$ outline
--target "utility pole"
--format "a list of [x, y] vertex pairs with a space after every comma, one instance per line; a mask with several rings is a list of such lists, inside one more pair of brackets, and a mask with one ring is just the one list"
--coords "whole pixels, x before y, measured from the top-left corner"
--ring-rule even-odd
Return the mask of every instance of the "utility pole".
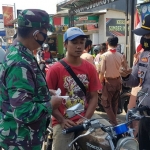
[[133, 29], [134, 31], [134, 18], [135, 10], [137, 2], [137, 0], [131, 0], [133, 1], [127, 0], [126, 1], [126, 22], [127, 20], [126, 25], [126, 54], [125, 52], [128, 62], [129, 66], [132, 66], [133, 64], [133, 57], [135, 50], [135, 46], [134, 35], [132, 31]]
[[129, 26], [130, 26], [129, 35], [129, 44], [130, 58], [130, 66], [133, 66], [133, 57], [135, 50], [135, 46], [134, 33], [131, 31], [134, 30], [134, 21], [135, 17], [134, 19], [136, 4], [137, 4], [137, 0], [132, 0], [132, 2], [130, 4], [130, 17], [129, 15], [130, 19]]
[[69, 17], [69, 27], [74, 27], [74, 17], [75, 13], [73, 9], [71, 8], [69, 11], [69, 15], [68, 13]]

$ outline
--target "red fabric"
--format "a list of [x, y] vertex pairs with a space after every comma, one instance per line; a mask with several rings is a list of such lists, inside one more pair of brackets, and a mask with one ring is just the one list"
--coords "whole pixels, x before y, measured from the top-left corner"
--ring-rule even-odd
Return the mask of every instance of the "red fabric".
[[142, 44], [139, 44], [136, 50], [136, 53], [139, 53], [143, 48], [142, 49]]
[[54, 17], [53, 19], [54, 25], [62, 25], [61, 22], [61, 17]]
[[44, 60], [48, 60], [50, 57], [50, 52], [44, 51], [43, 54], [43, 58]]
[[[80, 102], [80, 103], [84, 104], [85, 108], [87, 107], [87, 103], [84, 94], [81, 89], [77, 86], [75, 81], [74, 81], [70, 75], [62, 65], [58, 62], [52, 66], [49, 70], [46, 75], [46, 78], [49, 89], [53, 89], [57, 90], [59, 87], [61, 90], [61, 94], [62, 96], [69, 95], [70, 100], [68, 100], [66, 101], [66, 105], [62, 104], [59, 108], [59, 110], [61, 113], [61, 114], [65, 115], [65, 110], [76, 104]], [[82, 60], [82, 64], [79, 66], [73, 66], [69, 64], [74, 72], [75, 72], [80, 79], [83, 83], [87, 89], [87, 92], [92, 92], [96, 91], [101, 90], [101, 86], [96, 70], [93, 65], [86, 61], [87, 60]], [[79, 115], [74, 117], [70, 119], [73, 120], [75, 122], [80, 119]], [[53, 126], [57, 124], [58, 124], [57, 120], [54, 118], [52, 118], [52, 124]], [[81, 114], [84, 116], [85, 114], [86, 113]]]
[[[134, 19], [135, 17], [134, 24], [134, 29], [140, 28], [142, 23], [141, 22], [140, 16], [139, 15], [138, 10], [136, 10], [135, 15]], [[135, 35], [135, 43], [136, 53], [140, 52], [142, 49], [142, 45], [140, 44], [141, 36], [139, 36], [135, 34], [134, 37]]]
[[113, 53], [117, 52], [116, 51], [116, 49], [110, 49], [109, 51]]
[[140, 23], [140, 18], [139, 17], [138, 10], [136, 10], [135, 15], [134, 19], [135, 17], [134, 24], [134, 28], [136, 29], [138, 24]]

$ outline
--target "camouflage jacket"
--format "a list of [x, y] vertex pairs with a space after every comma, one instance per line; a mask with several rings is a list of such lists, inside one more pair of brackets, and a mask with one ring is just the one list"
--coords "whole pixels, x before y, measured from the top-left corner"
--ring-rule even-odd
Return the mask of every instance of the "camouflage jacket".
[[6, 56], [4, 60], [0, 69], [0, 128], [0, 145], [8, 150], [8, 145], [15, 146], [24, 146], [31, 147], [42, 143], [43, 139], [43, 135], [46, 129], [46, 120], [49, 115], [51, 115], [52, 110], [49, 102], [51, 98], [44, 76], [41, 71], [38, 65], [36, 60], [29, 49], [25, 48], [21, 43], [16, 43], [16, 45], [10, 47], [9, 52]]

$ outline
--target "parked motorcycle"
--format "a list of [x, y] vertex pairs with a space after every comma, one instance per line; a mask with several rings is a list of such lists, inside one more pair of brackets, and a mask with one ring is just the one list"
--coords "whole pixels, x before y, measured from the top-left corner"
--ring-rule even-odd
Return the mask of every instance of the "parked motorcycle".
[[45, 66], [45, 74], [46, 74], [51, 66], [59, 60], [55, 58], [52, 59], [54, 60], [50, 62], [45, 64], [46, 68]]
[[[127, 108], [129, 101], [131, 93], [131, 88], [130, 87], [126, 87], [122, 85], [122, 91], [120, 92], [120, 96], [118, 104], [118, 112], [116, 113], [121, 114], [123, 112], [123, 108], [126, 113], [127, 113], [128, 108]], [[101, 97], [102, 93], [99, 93], [98, 98], [98, 105], [96, 109], [96, 111], [105, 112], [105, 111], [102, 105], [101, 104]]]
[[[75, 138], [69, 145], [70, 147], [75, 142], [77, 142], [80, 148], [84, 150], [124, 150], [139, 150], [139, 146], [137, 141], [134, 137], [133, 133], [133, 129], [132, 129], [128, 127], [132, 120], [128, 121], [130, 122], [123, 123], [113, 127], [112, 125], [107, 126], [101, 123], [101, 121], [97, 118], [95, 119], [85, 120], [83, 124], [70, 128], [62, 130], [63, 134], [67, 134], [73, 132], [77, 132], [87, 130], [86, 133], [80, 135]], [[103, 138], [103, 142], [102, 139], [100, 141], [93, 138], [91, 140], [89, 137], [87, 138], [84, 137], [89, 135], [97, 129], [101, 128], [106, 134], [106, 136], [102, 137]], [[71, 116], [75, 115], [79, 115], [80, 112], [81, 114], [81, 111], [79, 112], [78, 106], [76, 106], [68, 110], [67, 113], [67, 114], [71, 114]], [[82, 138], [79, 140], [77, 139]]]

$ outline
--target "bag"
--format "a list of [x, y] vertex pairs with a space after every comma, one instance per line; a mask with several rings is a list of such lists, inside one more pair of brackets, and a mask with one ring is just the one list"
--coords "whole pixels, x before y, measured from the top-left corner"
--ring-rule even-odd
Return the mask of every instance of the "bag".
[[80, 80], [76, 75], [71, 68], [65, 61], [61, 60], [60, 61], [60, 62], [68, 72], [72, 77], [81, 89], [84, 93], [86, 97], [86, 89], [82, 82]]

